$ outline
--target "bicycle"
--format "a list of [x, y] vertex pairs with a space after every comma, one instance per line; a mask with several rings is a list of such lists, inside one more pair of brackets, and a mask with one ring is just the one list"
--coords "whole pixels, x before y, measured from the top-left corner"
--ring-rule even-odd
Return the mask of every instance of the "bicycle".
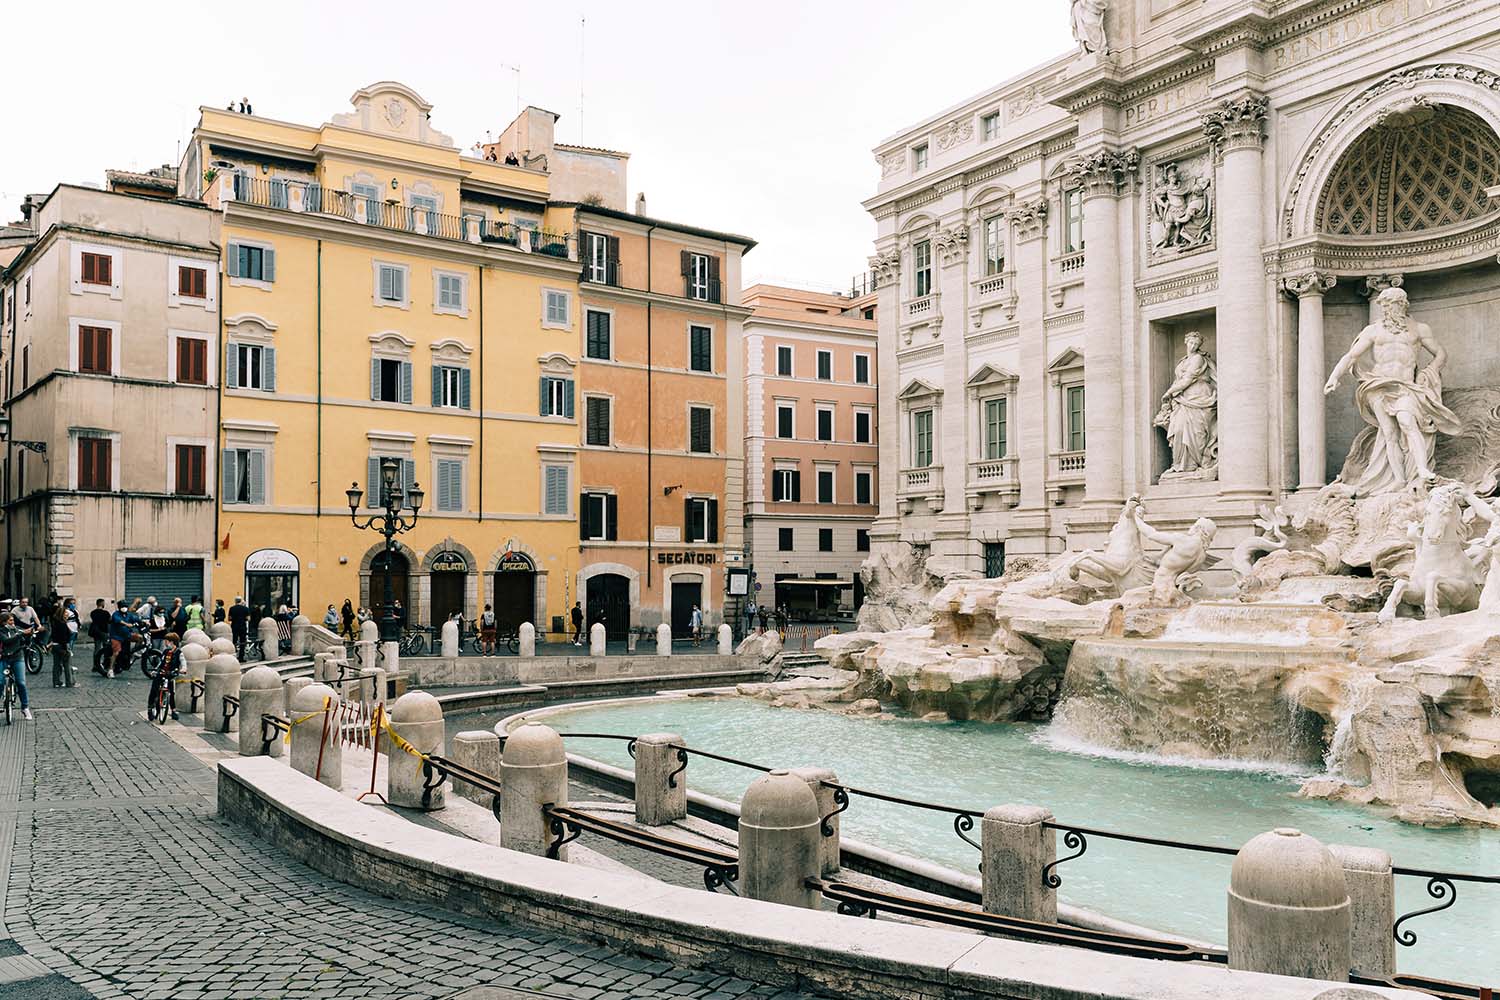
[[30, 675], [40, 674], [43, 658], [43, 648], [37, 635], [34, 633], [28, 636], [26, 644], [23, 650], [26, 672]]
[[148, 679], [153, 678], [162, 663], [163, 657], [162, 651], [148, 646], [142, 650], [140, 658], [140, 665], [142, 672]]
[[426, 653], [429, 641], [426, 629], [419, 627], [408, 627], [401, 636], [398, 648], [401, 655], [420, 656]]
[[0, 701], [3, 701], [3, 713], [6, 724], [10, 725], [13, 720], [13, 706], [19, 703], [19, 696], [11, 665], [7, 662], [4, 667], [4, 681], [3, 694], [0, 694]]
[[[171, 686], [179, 675], [179, 671], [173, 670], [160, 677], [159, 683], [148, 704], [148, 721], [163, 725], [171, 718], [175, 716]], [[156, 661], [159, 667], [163, 658], [161, 653], [157, 652]], [[148, 674], [154, 681], [158, 679], [153, 674]]]
[[497, 633], [492, 649], [486, 650], [480, 631], [476, 630], [467, 634], [460, 647], [462, 651], [466, 647], [471, 654], [481, 656], [498, 655], [499, 647], [503, 645], [513, 655], [519, 653], [519, 635], [514, 633], [506, 635]]

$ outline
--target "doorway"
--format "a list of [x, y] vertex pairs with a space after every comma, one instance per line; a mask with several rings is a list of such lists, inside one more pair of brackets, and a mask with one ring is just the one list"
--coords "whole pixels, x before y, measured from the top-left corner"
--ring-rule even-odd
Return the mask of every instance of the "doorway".
[[683, 582], [673, 581], [671, 587], [671, 627], [674, 638], [689, 638], [692, 632], [692, 612], [695, 605], [701, 608], [702, 590], [702, 581]]
[[617, 574], [600, 574], [586, 580], [586, 619], [589, 624], [601, 620], [605, 623], [607, 638], [612, 641], [623, 641], [628, 633], [630, 620], [629, 581], [625, 576]]
[[434, 627], [439, 628], [447, 621], [450, 614], [456, 611], [465, 614], [467, 573], [454, 572], [432, 572], [429, 577], [431, 589], [431, 620]]
[[502, 564], [502, 569], [494, 574], [494, 607], [498, 629], [501, 635], [517, 634], [520, 623], [527, 622], [535, 623], [535, 576], [528, 559], [525, 570], [504, 568], [507, 564]]
[[382, 551], [372, 559], [369, 586], [369, 606], [378, 622], [384, 615], [385, 597], [385, 582], [388, 575], [391, 582], [393, 599], [398, 603], [398, 617], [402, 626], [406, 625], [409, 619], [410, 607], [408, 590], [409, 582], [409, 563], [405, 556], [398, 552], [389, 553]]

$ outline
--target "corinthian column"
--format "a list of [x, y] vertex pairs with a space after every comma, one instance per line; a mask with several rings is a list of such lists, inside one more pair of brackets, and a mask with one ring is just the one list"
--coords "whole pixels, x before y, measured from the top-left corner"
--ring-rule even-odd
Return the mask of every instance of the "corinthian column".
[[1315, 272], [1309, 272], [1284, 279], [1282, 288], [1297, 299], [1298, 317], [1297, 353], [1297, 388], [1299, 489], [1318, 489], [1326, 483], [1325, 376], [1323, 297], [1337, 282], [1333, 276]]
[[1091, 505], [1114, 505], [1123, 499], [1124, 431], [1126, 424], [1123, 402], [1123, 334], [1120, 309], [1121, 251], [1119, 244], [1119, 193], [1131, 183], [1139, 161], [1137, 153], [1101, 151], [1082, 158], [1071, 170], [1083, 189], [1085, 372], [1086, 501]]
[[1222, 102], [1219, 108], [1203, 115], [1203, 125], [1221, 164], [1217, 197], [1220, 289], [1217, 313], [1217, 345], [1219, 377], [1219, 475], [1223, 494], [1257, 496], [1268, 493], [1270, 472], [1268, 432], [1270, 355], [1262, 256], [1263, 203], [1262, 178], [1263, 127], [1267, 111], [1267, 99], [1256, 94]]

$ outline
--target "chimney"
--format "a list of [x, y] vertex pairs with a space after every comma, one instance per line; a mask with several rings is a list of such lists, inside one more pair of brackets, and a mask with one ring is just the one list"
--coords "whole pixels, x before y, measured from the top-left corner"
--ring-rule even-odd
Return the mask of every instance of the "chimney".
[[643, 216], [647, 215], [647, 206], [645, 192], [639, 192], [636, 200], [635, 213], [639, 216]]

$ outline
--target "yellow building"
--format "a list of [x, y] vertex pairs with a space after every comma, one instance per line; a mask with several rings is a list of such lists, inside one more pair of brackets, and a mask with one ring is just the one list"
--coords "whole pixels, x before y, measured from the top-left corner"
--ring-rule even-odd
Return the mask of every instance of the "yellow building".
[[[509, 164], [463, 153], [430, 123], [430, 105], [404, 85], [383, 81], [355, 93], [352, 111], [313, 128], [205, 107], [181, 167], [181, 190], [222, 210], [222, 325], [217, 352], [222, 390], [218, 524], [213, 593], [265, 606], [293, 601], [317, 621], [328, 603], [378, 606], [387, 568], [412, 624], [431, 624], [459, 607], [471, 621], [486, 603], [494, 603], [504, 626], [530, 620], [543, 630], [572, 605], [578, 557], [576, 457], [579, 439], [574, 383], [580, 337], [574, 207], [550, 204], [546, 164]], [[372, 514], [378, 465], [382, 457], [400, 458], [404, 483], [420, 482], [426, 497], [414, 530], [400, 537], [400, 555], [386, 568], [379, 534], [354, 527], [345, 493], [353, 482], [365, 493], [359, 515]]]

